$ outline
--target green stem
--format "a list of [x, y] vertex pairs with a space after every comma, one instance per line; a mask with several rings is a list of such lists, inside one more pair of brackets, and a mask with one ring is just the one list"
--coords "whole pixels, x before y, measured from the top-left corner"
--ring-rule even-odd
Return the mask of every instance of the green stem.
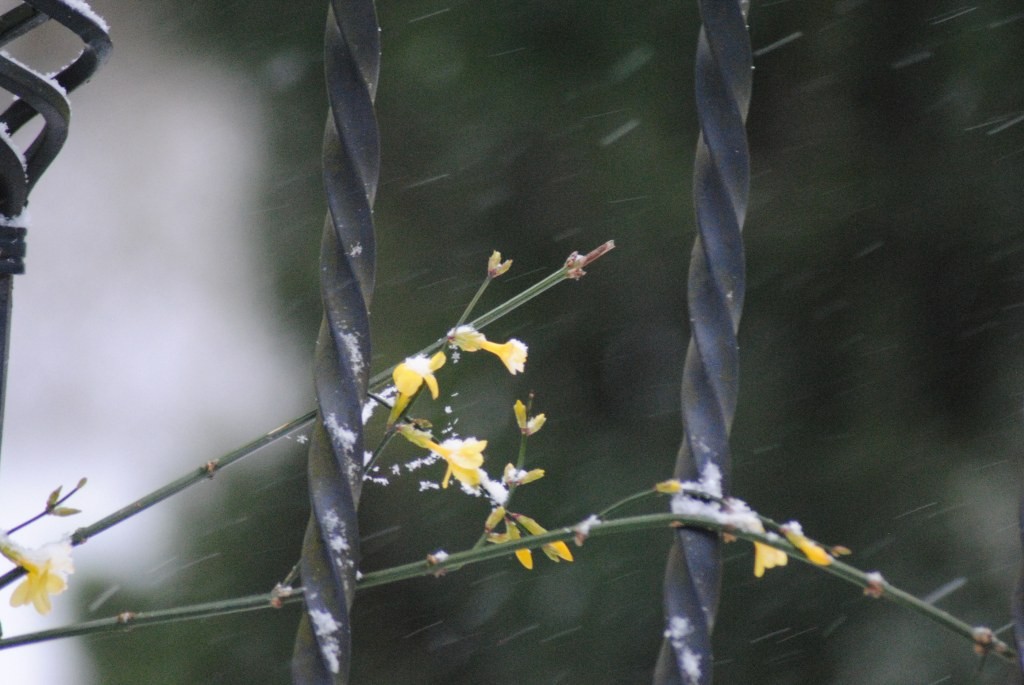
[[[738, 538], [761, 543], [781, 550], [791, 557], [827, 572], [862, 588], [878, 588], [877, 582], [866, 573], [837, 560], [826, 566], [815, 565], [795, 547], [783, 539], [729, 528], [714, 518], [660, 513], [642, 515], [595, 523], [589, 528], [588, 537], [594, 538], [615, 534], [634, 533], [654, 528], [689, 526], [720, 532], [727, 532]], [[452, 569], [500, 557], [523, 548], [536, 548], [552, 542], [574, 540], [578, 534], [573, 528], [559, 528], [540, 535], [524, 537], [518, 540], [448, 555], [441, 563], [421, 561], [373, 572], [365, 573], [357, 583], [357, 591], [411, 578], [429, 575], [439, 576]], [[978, 630], [948, 613], [888, 583], [883, 581], [881, 597], [922, 615], [936, 623], [978, 644]], [[1015, 651], [1005, 643], [993, 637], [985, 649], [1008, 661], [1016, 660]]]
[[280, 607], [302, 601], [302, 588], [297, 588], [286, 594], [275, 592], [149, 612], [123, 612], [115, 616], [58, 628], [29, 633], [9, 638], [0, 639], [0, 650], [62, 638], [103, 633], [126, 631], [136, 627], [157, 625]]
[[[571, 278], [569, 267], [563, 266], [532, 286], [473, 320], [469, 325], [478, 330], [499, 319], [565, 280]], [[396, 365], [389, 367], [371, 377], [369, 384], [371, 390], [380, 388], [390, 382], [391, 375]], [[447, 342], [447, 338], [441, 338], [416, 353], [426, 356], [439, 349]]]
[[616, 502], [599, 512], [596, 516], [601, 519], [606, 518], [609, 514], [634, 502], [656, 495], [661, 494], [652, 489], [635, 493]]
[[463, 325], [470, 314], [493, 279], [489, 274], [480, 286], [472, 299], [465, 309], [453, 328], [457, 328]]
[[[915, 612], [985, 648], [985, 653], [992, 653], [1008, 661], [1017, 659], [1014, 650], [988, 632], [983, 642], [979, 637], [985, 630], [971, 626], [948, 613], [888, 583], [837, 560], [826, 566], [815, 565], [796, 548], [781, 538], [743, 531], [728, 527], [715, 518], [658, 513], [641, 515], [594, 523], [589, 527], [586, 538], [597, 538], [609, 535], [635, 533], [652, 529], [668, 529], [689, 526], [720, 532], [727, 532], [735, 537], [775, 547], [791, 557], [831, 574], [859, 587], [876, 591], [881, 597]], [[8, 638], [0, 640], [0, 649], [65, 637], [120, 630], [130, 626], [151, 625], [275, 607], [299, 600], [302, 590], [296, 589], [287, 596], [278, 591], [259, 595], [147, 613], [123, 613], [115, 617]], [[582, 533], [573, 527], [566, 527], [512, 541], [451, 554], [439, 562], [436, 557], [391, 568], [364, 574], [357, 583], [357, 591], [427, 575], [441, 576], [460, 567], [510, 555], [519, 549], [540, 547], [545, 544], [582, 538]]]

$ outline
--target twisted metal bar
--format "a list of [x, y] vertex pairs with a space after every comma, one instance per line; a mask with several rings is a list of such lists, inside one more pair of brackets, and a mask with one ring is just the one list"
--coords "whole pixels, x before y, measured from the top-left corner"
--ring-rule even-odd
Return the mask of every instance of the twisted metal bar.
[[303, 544], [301, 566], [305, 608], [296, 639], [292, 667], [293, 683], [348, 684], [351, 643], [350, 607], [354, 597], [359, 550], [357, 511], [363, 475], [364, 448], [361, 412], [367, 389], [370, 352], [368, 311], [373, 289], [375, 245], [371, 212], [378, 180], [379, 164], [378, 132], [373, 106], [379, 71], [379, 32], [373, 0], [332, 0], [328, 15], [325, 43], [325, 67], [331, 114], [326, 128], [323, 152], [324, 177], [329, 213], [324, 229], [321, 257], [321, 285], [324, 313], [315, 355], [315, 384], [319, 409], [309, 448], [309, 484], [312, 513]]
[[[745, 216], [749, 184], [749, 158], [744, 125], [751, 93], [752, 57], [746, 25], [745, 1], [699, 0], [702, 26], [697, 49], [695, 92], [700, 131], [694, 169], [694, 196], [698, 234], [691, 256], [688, 289], [691, 335], [682, 379], [682, 411], [685, 434], [676, 461], [675, 476], [682, 480], [694, 480], [721, 472], [723, 492], [728, 492], [730, 457], [728, 440], [736, 405], [738, 386], [738, 349], [736, 336], [745, 292], [745, 266], [741, 232]], [[705, 531], [680, 529], [669, 555], [664, 586], [666, 634], [653, 679], [657, 683], [708, 684], [712, 682], [712, 653], [711, 642], [720, 591], [721, 567], [719, 535]]]
[[[1013, 619], [1015, 643], [1017, 650], [1018, 665], [1023, 676], [1024, 674], [1024, 560], [1022, 560], [1019, 579], [1011, 600], [1011, 611]], [[1024, 493], [1022, 493], [1019, 507], [1019, 521], [1021, 546], [1024, 550]]]
[[[70, 110], [67, 94], [86, 82], [105, 61], [112, 47], [105, 22], [80, 3], [73, 6], [59, 0], [28, 0], [0, 16], [0, 46], [4, 46], [52, 18], [79, 36], [85, 45], [81, 53], [70, 63], [53, 76], [44, 76], [0, 52], [0, 86], [18, 98], [0, 115], [0, 254], [0, 434], [2, 429], [12, 303], [13, 275], [24, 273], [25, 239], [27, 229], [25, 211], [31, 190], [62, 148], [68, 134]], [[24, 151], [17, 149], [10, 136], [38, 116], [42, 118], [43, 125]]]

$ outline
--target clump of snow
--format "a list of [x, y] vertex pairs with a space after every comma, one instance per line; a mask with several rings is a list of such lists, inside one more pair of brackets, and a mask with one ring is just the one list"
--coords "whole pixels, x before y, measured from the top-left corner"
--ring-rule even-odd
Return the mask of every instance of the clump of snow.
[[668, 625], [663, 635], [670, 640], [675, 648], [680, 649], [683, 645], [682, 640], [693, 632], [693, 628], [688, 619], [681, 616], [671, 616]]
[[[480, 488], [471, 486], [464, 482], [459, 481], [460, 489], [466, 494], [475, 497], [481, 496], [482, 492]], [[487, 475], [480, 469], [481, 476], [482, 474], [481, 480]]]
[[678, 515], [709, 518], [727, 527], [747, 532], [759, 533], [763, 531], [763, 525], [758, 517], [745, 502], [736, 498], [729, 498], [723, 501], [709, 501], [700, 497], [704, 495], [718, 499], [722, 499], [722, 474], [717, 465], [710, 463], [705, 466], [698, 482], [688, 481], [681, 483], [682, 490], [672, 497], [671, 510]]
[[481, 471], [481, 484], [492, 501], [499, 506], [504, 506], [508, 500], [509, 492], [499, 481], [493, 481], [487, 476], [485, 472]]
[[348, 542], [344, 523], [334, 510], [328, 510], [323, 516], [322, 521], [328, 540], [328, 544], [333, 551], [340, 554], [349, 550], [350, 546]]
[[694, 684], [699, 683], [701, 672], [700, 664], [702, 658], [685, 645], [685, 640], [693, 631], [693, 627], [687, 618], [679, 616], [672, 616], [666, 629], [664, 635], [670, 642], [674, 650], [681, 654], [681, 666], [687, 681]]
[[434, 563], [443, 563], [450, 556], [447, 552], [443, 550], [439, 550], [430, 555], [433, 559]]
[[[19, 228], [29, 228], [30, 224], [30, 216], [27, 208], [24, 208], [20, 214], [14, 217], [10, 217], [0, 214], [0, 226], [3, 226]], [[7, 131], [6, 127], [0, 124], [0, 135]]]
[[406, 463], [405, 467], [408, 472], [412, 472], [426, 466], [434, 464], [440, 457], [434, 453], [430, 453], [429, 455], [420, 458], [414, 459]]
[[682, 653], [682, 668], [685, 676], [692, 685], [696, 685], [700, 682], [701, 674], [701, 669], [700, 664], [701, 660], [701, 656], [695, 653], [688, 648], [685, 648]]
[[358, 376], [362, 373], [364, 366], [364, 361], [361, 349], [359, 343], [359, 335], [355, 332], [341, 332], [340, 337], [344, 345], [350, 361], [350, 365], [354, 375]]
[[440, 490], [440, 484], [430, 481], [419, 481], [419, 491], [422, 492], [429, 490]]
[[577, 524], [573, 529], [576, 534], [576, 539], [578, 545], [589, 536], [592, 527], [601, 523], [601, 519], [596, 515], [592, 515]]
[[378, 475], [380, 472], [380, 466], [375, 466], [368, 472], [364, 473], [363, 478], [364, 482], [370, 482], [381, 486], [385, 486], [389, 485], [389, 480], [386, 476]]
[[337, 623], [329, 612], [315, 608], [308, 613], [320, 646], [321, 652], [325, 659], [331, 672], [336, 674], [340, 672], [340, 657], [341, 649], [335, 635], [340, 629]]
[[798, 536], [804, 536], [801, 524], [794, 520], [785, 523], [780, 526], [781, 529], [790, 531], [792, 533]]
[[354, 447], [358, 437], [356, 433], [347, 427], [340, 424], [335, 414], [331, 413], [325, 417], [324, 424], [333, 437], [340, 443], [347, 453], [351, 453]]
[[106, 32], [109, 32], [109, 26], [105, 19], [94, 11], [88, 3], [83, 0], [59, 0], [66, 6], [78, 12], [91, 20]]

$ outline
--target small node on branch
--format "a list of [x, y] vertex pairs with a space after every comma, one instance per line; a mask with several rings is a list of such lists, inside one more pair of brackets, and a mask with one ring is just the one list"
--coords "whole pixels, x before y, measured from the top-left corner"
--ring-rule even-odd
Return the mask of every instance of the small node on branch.
[[597, 515], [592, 515], [582, 521], [572, 528], [575, 535], [574, 539], [576, 546], [582, 546], [589, 536], [592, 526], [601, 524], [601, 520]]
[[282, 608], [283, 604], [283, 599], [289, 597], [293, 594], [294, 590], [291, 586], [277, 583], [271, 592], [270, 606], [276, 609]]
[[118, 614], [116, 618], [117, 623], [124, 625], [128, 625], [134, 620], [136, 616], [135, 612], [127, 611]]
[[866, 574], [867, 585], [863, 588], [863, 595], [878, 599], [883, 596], [886, 583], [880, 572], [870, 572]]
[[[446, 552], [440, 550], [432, 554], [428, 554], [426, 557], [427, 566], [432, 567], [437, 566], [445, 562], [448, 557]], [[441, 577], [447, 573], [447, 569], [443, 568], [439, 568], [432, 574], [436, 577]]]

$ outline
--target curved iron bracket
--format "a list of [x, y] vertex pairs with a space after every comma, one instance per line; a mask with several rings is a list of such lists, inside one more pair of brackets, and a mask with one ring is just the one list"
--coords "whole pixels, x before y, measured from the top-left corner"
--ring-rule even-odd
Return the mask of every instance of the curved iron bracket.
[[[0, 52], [0, 87], [16, 96], [16, 100], [0, 115], [0, 431], [2, 427], [12, 304], [13, 275], [24, 273], [25, 241], [28, 226], [26, 212], [30, 192], [63, 147], [68, 134], [71, 107], [66, 95], [87, 82], [108, 57], [111, 47], [106, 23], [83, 3], [68, 4], [59, 0], [28, 0], [0, 16], [0, 48], [52, 19], [71, 30], [84, 42], [83, 50], [72, 62], [55, 74], [46, 76], [19, 62], [4, 52]], [[24, 150], [18, 148], [10, 136], [38, 116], [43, 122], [41, 129]]]

